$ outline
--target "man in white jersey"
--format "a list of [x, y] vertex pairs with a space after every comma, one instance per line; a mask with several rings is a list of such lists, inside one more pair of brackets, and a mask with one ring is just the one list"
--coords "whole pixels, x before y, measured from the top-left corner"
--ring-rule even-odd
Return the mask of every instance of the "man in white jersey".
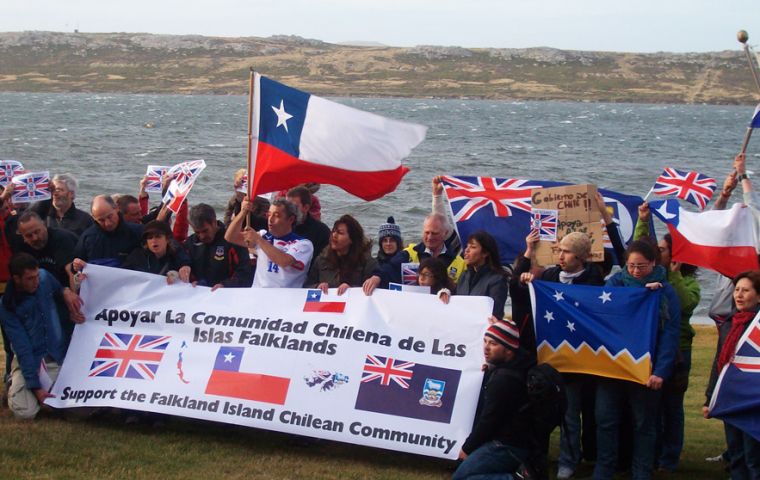
[[253, 287], [274, 288], [302, 288], [313, 253], [313, 246], [310, 241], [295, 234], [292, 230], [297, 218], [297, 211], [294, 204], [284, 199], [278, 199], [273, 201], [267, 214], [268, 230], [256, 231], [249, 227], [241, 228], [245, 216], [252, 209], [252, 205], [247, 199], [242, 202], [240, 212], [230, 224], [225, 235], [227, 241], [255, 250], [257, 258]]

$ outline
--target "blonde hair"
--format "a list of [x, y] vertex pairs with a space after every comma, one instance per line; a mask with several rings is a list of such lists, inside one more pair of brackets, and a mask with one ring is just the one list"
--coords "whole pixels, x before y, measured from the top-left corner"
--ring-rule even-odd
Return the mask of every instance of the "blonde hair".
[[588, 259], [591, 253], [591, 239], [587, 234], [580, 232], [571, 232], [563, 237], [560, 242], [560, 243], [565, 245], [575, 256], [582, 260]]

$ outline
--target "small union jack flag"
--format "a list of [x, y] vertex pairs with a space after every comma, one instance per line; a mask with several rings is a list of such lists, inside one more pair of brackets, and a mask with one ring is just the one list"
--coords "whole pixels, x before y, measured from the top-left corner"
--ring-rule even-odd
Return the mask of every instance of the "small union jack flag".
[[20, 175], [25, 172], [23, 165], [19, 162], [14, 160], [2, 160], [0, 163], [0, 185], [5, 186], [9, 183], [14, 176]]
[[170, 184], [170, 185], [165, 195], [162, 200], [163, 203], [166, 204], [168, 209], [177, 214], [182, 204], [185, 200], [189, 192], [189, 188], [183, 191], [174, 184]]
[[167, 166], [153, 165], [148, 165], [146, 175], [147, 183], [146, 181], [145, 191], [149, 193], [161, 193], [162, 189], [162, 178], [171, 168]]
[[556, 241], [557, 237], [558, 215], [556, 210], [534, 209], [532, 213], [531, 230], [538, 231], [540, 240], [551, 241]]
[[475, 183], [451, 176], [444, 176], [442, 182], [448, 199], [451, 205], [455, 222], [465, 221], [482, 208], [491, 208], [495, 217], [510, 217], [513, 213], [513, 208], [531, 213], [531, 189], [539, 186], [526, 186], [527, 180], [509, 179], [499, 179], [492, 177], [475, 177]]
[[153, 380], [170, 341], [170, 336], [164, 336], [133, 334], [105, 333], [96, 354], [89, 373], [89, 377], [112, 377]]
[[715, 179], [706, 176], [694, 171], [684, 172], [668, 167], [663, 172], [657, 179], [652, 189], [652, 193], [665, 196], [670, 195], [674, 195], [681, 199], [696, 205], [703, 210], [712, 197], [717, 185]]
[[376, 356], [367, 354], [363, 370], [362, 383], [372, 382], [379, 380], [380, 385], [389, 386], [391, 381], [403, 388], [408, 389], [409, 385], [408, 381], [412, 380], [413, 374], [412, 368], [416, 365], [412, 362], [406, 362], [387, 357]]
[[14, 203], [27, 203], [50, 199], [51, 197], [49, 171], [42, 172], [30, 173], [14, 176], [11, 181], [14, 189], [11, 201]]
[[408, 285], [413, 285], [417, 283], [417, 279], [419, 268], [419, 263], [401, 263], [401, 269], [402, 283]]
[[732, 363], [743, 372], [754, 373], [760, 373], [760, 326], [756, 322], [749, 330], [745, 339], [744, 343], [739, 346], [737, 353], [734, 357]]

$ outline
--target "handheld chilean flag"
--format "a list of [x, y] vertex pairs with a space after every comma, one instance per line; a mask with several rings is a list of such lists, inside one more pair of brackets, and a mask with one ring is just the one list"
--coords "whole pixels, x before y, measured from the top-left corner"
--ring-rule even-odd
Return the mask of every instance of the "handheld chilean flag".
[[374, 200], [394, 190], [408, 169], [400, 163], [425, 137], [426, 127], [394, 120], [358, 110], [302, 92], [255, 73], [251, 126], [253, 134], [250, 156], [249, 172], [250, 196], [285, 189], [307, 181], [334, 185], [364, 200]]
[[710, 415], [734, 426], [760, 441], [760, 315], [756, 315], [740, 339], [734, 356], [731, 362], [726, 365], [720, 375], [709, 404]]
[[666, 224], [673, 240], [672, 257], [674, 261], [679, 261], [710, 269], [731, 278], [746, 270], [757, 270], [759, 267], [756, 248], [757, 242], [754, 220], [748, 207], [741, 204], [734, 204], [730, 210], [714, 210], [698, 213], [682, 210], [677, 200], [650, 201], [650, 210]]
[[311, 289], [307, 291], [307, 295], [302, 312], [320, 312], [343, 313], [345, 309], [345, 301], [332, 301], [328, 298], [323, 300], [323, 294], [321, 290], [315, 289]]

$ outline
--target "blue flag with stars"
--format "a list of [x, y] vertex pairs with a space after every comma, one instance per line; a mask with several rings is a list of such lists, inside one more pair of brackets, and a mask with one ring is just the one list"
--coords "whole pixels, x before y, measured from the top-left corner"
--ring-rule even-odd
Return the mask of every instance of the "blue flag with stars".
[[549, 363], [561, 372], [590, 374], [646, 384], [651, 374], [657, 331], [661, 290], [651, 290], [644, 288], [573, 285], [540, 281], [532, 281], [530, 286], [538, 359], [542, 363]]

